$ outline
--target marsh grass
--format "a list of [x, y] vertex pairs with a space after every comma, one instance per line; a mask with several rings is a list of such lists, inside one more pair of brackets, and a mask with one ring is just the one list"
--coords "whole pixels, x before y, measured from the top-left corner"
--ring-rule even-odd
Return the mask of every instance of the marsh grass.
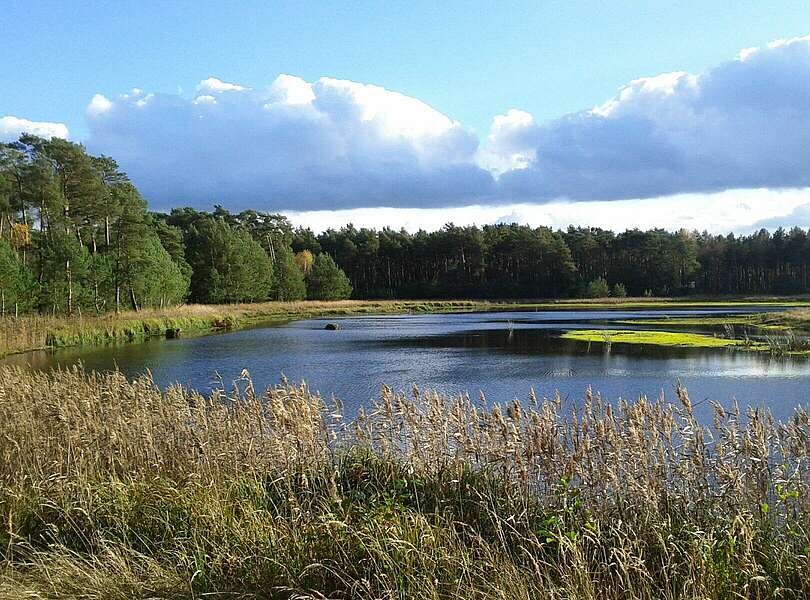
[[591, 343], [598, 342], [608, 345], [613, 343], [681, 347], [706, 348], [730, 348], [737, 347], [756, 348], [756, 345], [746, 340], [732, 337], [723, 337], [687, 332], [674, 332], [659, 330], [577, 329], [562, 332], [561, 338]]
[[778, 423], [765, 411], [715, 408], [713, 423], [697, 422], [686, 389], [677, 390], [676, 405], [657, 398], [611, 404], [588, 392], [577, 408], [565, 412], [559, 397], [489, 406], [484, 398], [446, 397], [416, 388], [404, 395], [383, 387], [379, 398], [350, 421], [336, 402], [326, 402], [303, 385], [284, 382], [265, 391], [255, 390], [247, 372], [230, 389], [204, 396], [176, 386], [162, 393], [146, 376], [129, 382], [122, 374], [94, 374], [76, 370], [46, 373], [2, 367], [0, 379], [0, 598], [717, 598], [803, 598], [810, 594], [810, 501], [810, 418], [802, 407], [785, 423]]
[[343, 316], [369, 314], [487, 310], [490, 306], [488, 302], [466, 301], [347, 301], [328, 302], [310, 301], [220, 305], [187, 305], [162, 309], [150, 309], [97, 316], [77, 315], [71, 317], [39, 315], [25, 315], [18, 318], [0, 316], [0, 356], [37, 349], [137, 341], [152, 337], [171, 337], [184, 334], [233, 329], [259, 323], [322, 316]]

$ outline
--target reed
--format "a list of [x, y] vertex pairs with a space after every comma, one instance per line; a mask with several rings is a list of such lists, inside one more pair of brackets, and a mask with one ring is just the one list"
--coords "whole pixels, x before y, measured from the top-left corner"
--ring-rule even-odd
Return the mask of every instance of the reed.
[[611, 403], [587, 391], [575, 408], [565, 409], [559, 397], [490, 406], [485, 398], [449, 397], [414, 387], [407, 395], [383, 388], [378, 399], [349, 420], [338, 402], [324, 400], [303, 385], [285, 381], [267, 390], [255, 390], [247, 372], [231, 388], [205, 396], [177, 386], [161, 392], [147, 376], [130, 381], [122, 375], [67, 371], [40, 373], [0, 367], [0, 598], [614, 598], [804, 598], [810, 594], [810, 415], [799, 407], [788, 421], [776, 422], [766, 410], [715, 407], [712, 423], [697, 422], [687, 390], [678, 388], [673, 404], [661, 399]]

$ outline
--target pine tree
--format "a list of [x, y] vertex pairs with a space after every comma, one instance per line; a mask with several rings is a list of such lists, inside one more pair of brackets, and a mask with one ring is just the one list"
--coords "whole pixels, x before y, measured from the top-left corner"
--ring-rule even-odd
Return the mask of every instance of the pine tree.
[[307, 282], [307, 295], [309, 299], [322, 300], [339, 300], [349, 298], [352, 292], [352, 287], [346, 274], [342, 271], [328, 254], [322, 253], [315, 260]]

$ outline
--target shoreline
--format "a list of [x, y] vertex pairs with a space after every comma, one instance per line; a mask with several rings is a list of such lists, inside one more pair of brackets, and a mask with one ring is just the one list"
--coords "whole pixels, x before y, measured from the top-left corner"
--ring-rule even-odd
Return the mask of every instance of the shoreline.
[[490, 301], [484, 300], [369, 300], [274, 302], [225, 305], [185, 305], [169, 308], [93, 316], [55, 317], [39, 315], [0, 318], [0, 357], [40, 350], [124, 342], [137, 342], [156, 337], [170, 338], [188, 334], [201, 335], [223, 331], [233, 331], [259, 325], [323, 317], [343, 317], [364, 315], [452, 313], [469, 312], [552, 310], [612, 310], [646, 308], [652, 309], [705, 307], [712, 308], [757, 307], [783, 307], [808, 310], [773, 313], [761, 317], [762, 323], [772, 327], [790, 327], [800, 329], [810, 326], [810, 301], [805, 297], [684, 298], [628, 298]]

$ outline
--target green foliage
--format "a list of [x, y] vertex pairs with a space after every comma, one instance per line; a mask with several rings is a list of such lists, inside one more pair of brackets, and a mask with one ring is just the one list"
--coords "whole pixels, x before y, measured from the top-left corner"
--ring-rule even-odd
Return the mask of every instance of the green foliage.
[[306, 298], [306, 285], [303, 274], [296, 263], [291, 249], [287, 246], [280, 246], [275, 252], [274, 271], [275, 277], [272, 292], [273, 299], [284, 301], [302, 300]]
[[191, 285], [192, 296], [196, 302], [211, 303], [229, 303], [267, 300], [273, 284], [273, 264], [261, 245], [252, 239], [248, 232], [230, 226], [224, 219], [201, 215], [191, 225], [187, 241], [188, 260], [193, 270]]
[[617, 283], [612, 286], [611, 290], [610, 295], [617, 298], [623, 298], [627, 296], [627, 291], [625, 287], [622, 283]]
[[156, 236], [150, 236], [142, 242], [139, 259], [140, 263], [131, 281], [132, 289], [142, 305], [163, 307], [181, 303], [187, 295], [190, 283], [189, 279], [181, 270], [178, 264], [173, 261]]
[[21, 264], [12, 248], [5, 240], [0, 239], [0, 313], [6, 314], [16, 309], [23, 312], [30, 308], [35, 300], [35, 284], [28, 270]]
[[350, 298], [352, 291], [352, 286], [346, 275], [328, 254], [320, 254], [315, 260], [307, 281], [307, 297], [314, 300], [338, 300]]
[[585, 296], [588, 298], [602, 298], [610, 296], [610, 289], [606, 280], [602, 276], [590, 281], [586, 289]]
[[[810, 235], [803, 229], [760, 231], [747, 236], [715, 236], [696, 232], [634, 229], [619, 233], [573, 226], [564, 231], [514, 224], [459, 227], [451, 223], [434, 232], [359, 228], [350, 225], [316, 234], [309, 228], [294, 229], [284, 216], [253, 210], [232, 213], [219, 205], [209, 214], [189, 208], [172, 209], [171, 214], [148, 214], [146, 203], [112, 157], [89, 155], [82, 145], [63, 140], [24, 135], [16, 143], [0, 144], [0, 239], [8, 241], [24, 269], [26, 306], [49, 312], [105, 311], [158, 306], [183, 302], [248, 302], [269, 299], [302, 300], [306, 286], [312, 299], [345, 298], [350, 294], [359, 298], [526, 298], [657, 296], [692, 294], [796, 294], [810, 292]], [[304, 268], [304, 284], [290, 262], [291, 253], [303, 258], [327, 255], [335, 262], [313, 277]], [[156, 236], [171, 261], [152, 243]], [[621, 282], [608, 289], [605, 282]]]
[[40, 308], [45, 312], [63, 312], [69, 314], [84, 307], [88, 309], [91, 305], [92, 291], [87, 287], [90, 264], [90, 255], [86, 247], [82, 246], [76, 238], [59, 231], [53, 231], [47, 244], [42, 245], [39, 256], [39, 267], [41, 279]]

